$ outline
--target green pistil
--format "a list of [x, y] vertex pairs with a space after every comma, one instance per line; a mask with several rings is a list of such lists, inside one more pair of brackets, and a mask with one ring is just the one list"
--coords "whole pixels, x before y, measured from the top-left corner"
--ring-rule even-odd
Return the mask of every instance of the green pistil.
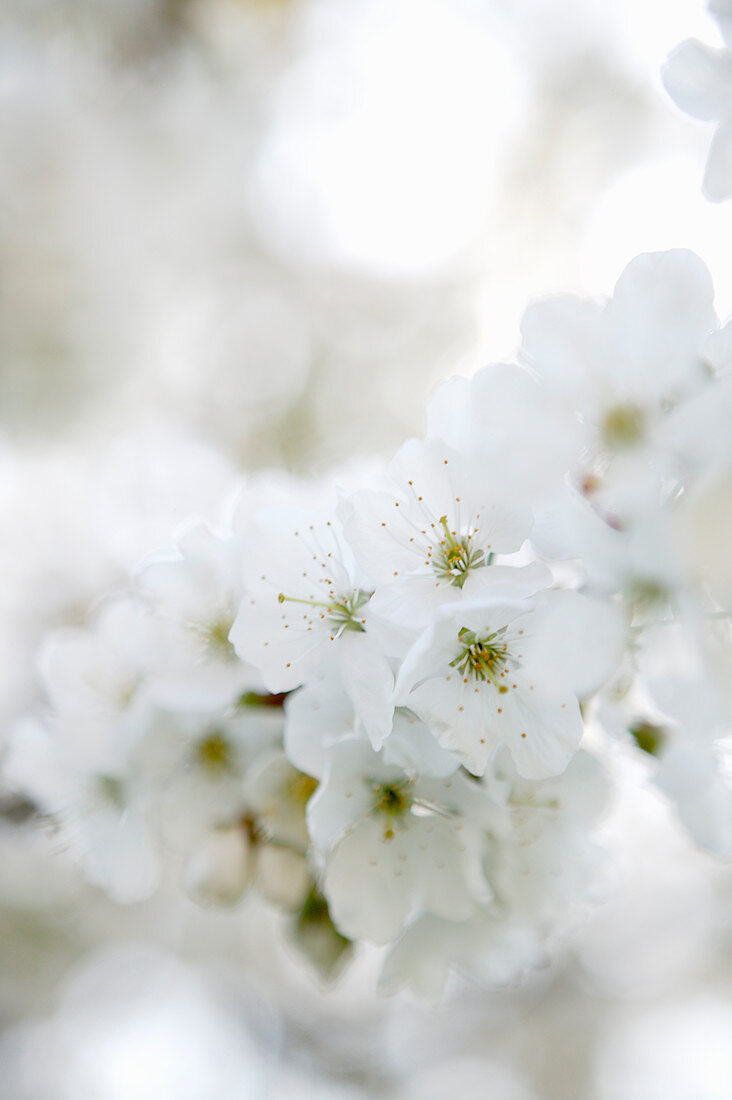
[[410, 810], [414, 800], [408, 792], [408, 781], [391, 783], [373, 783], [373, 813], [382, 814], [388, 819], [384, 832], [384, 840], [391, 840], [394, 835], [393, 823]]
[[117, 810], [122, 810], [125, 804], [125, 799], [124, 786], [121, 780], [115, 777], [106, 775], [98, 776], [97, 783], [99, 792], [105, 802], [111, 803]]
[[412, 800], [406, 791], [407, 783], [395, 783], [393, 784], [375, 784], [374, 789], [374, 808], [376, 812], [382, 812], [390, 816], [398, 816], [407, 811], [412, 806]]
[[662, 606], [668, 602], [670, 595], [669, 589], [662, 582], [655, 578], [636, 577], [629, 583], [628, 592], [631, 603], [636, 610], [644, 611]]
[[330, 602], [310, 600], [287, 596], [283, 593], [279, 594], [278, 599], [280, 603], [288, 602], [306, 605], [317, 609], [321, 609], [332, 625], [341, 633], [345, 630], [364, 632], [365, 628], [361, 620], [360, 614], [361, 610], [369, 601], [371, 593], [355, 588], [352, 592], [338, 600]]
[[507, 645], [502, 639], [506, 629], [505, 627], [484, 638], [480, 638], [466, 628], [460, 629], [459, 638], [463, 646], [457, 657], [451, 662], [451, 666], [456, 668], [465, 676], [469, 676], [482, 682], [490, 682], [499, 687], [498, 681], [508, 661]]
[[471, 569], [488, 564], [484, 551], [471, 545], [470, 539], [466, 536], [458, 536], [450, 531], [446, 515], [439, 520], [444, 532], [444, 537], [440, 542], [439, 554], [433, 559], [433, 566], [436, 572], [441, 578], [449, 580], [455, 586], [462, 588]]
[[604, 441], [611, 449], [622, 449], [635, 445], [643, 438], [645, 425], [645, 418], [643, 410], [633, 405], [622, 405], [611, 408], [604, 417], [601, 430]]

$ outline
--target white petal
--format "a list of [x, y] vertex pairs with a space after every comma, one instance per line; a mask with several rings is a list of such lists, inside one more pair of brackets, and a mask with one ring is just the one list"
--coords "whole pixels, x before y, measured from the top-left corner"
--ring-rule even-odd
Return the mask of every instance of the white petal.
[[350, 938], [367, 939], [379, 944], [392, 943], [401, 933], [413, 908], [414, 883], [418, 868], [409, 847], [409, 835], [396, 831], [391, 839], [387, 838], [384, 822], [367, 817], [353, 833], [342, 840], [328, 859], [323, 884], [323, 891], [328, 901], [331, 915], [338, 930]]
[[[335, 746], [328, 754], [328, 769], [323, 780], [307, 806], [307, 821], [310, 837], [316, 848], [324, 852], [329, 851], [355, 823], [370, 813], [373, 802], [373, 781], [381, 778], [384, 773], [383, 766], [367, 742], [351, 738]], [[393, 768], [385, 774], [390, 776], [399, 775]]]
[[728, 47], [732, 47], [732, 3], [728, 0], [710, 0], [707, 6], [710, 13], [718, 22], [724, 41]]
[[531, 632], [527, 633], [524, 645], [524, 669], [542, 684], [557, 684], [581, 697], [589, 696], [598, 690], [618, 666], [628, 641], [626, 622], [620, 606], [609, 601], [570, 591], [549, 591], [537, 597]]
[[460, 591], [450, 584], [437, 582], [434, 572], [424, 575], [414, 575], [405, 577], [391, 584], [387, 583], [377, 588], [369, 606], [374, 613], [402, 627], [412, 630], [426, 628], [438, 609], [460, 597]]
[[694, 253], [679, 248], [665, 252], [642, 254], [630, 262], [619, 277], [608, 311], [618, 362], [624, 364], [628, 373], [627, 382], [637, 391], [644, 392], [655, 401], [674, 395], [677, 387], [692, 379], [703, 379], [703, 371], [698, 351], [706, 335], [718, 326], [714, 306], [714, 287], [707, 267]]
[[542, 779], [561, 774], [578, 748], [584, 730], [577, 699], [569, 694], [563, 697], [558, 693], [551, 698], [537, 689], [532, 693], [530, 684], [517, 681], [521, 687], [509, 691], [502, 701], [503, 713], [499, 730], [501, 740], [508, 746], [520, 776], [531, 779]]
[[311, 670], [317, 665], [323, 653], [332, 642], [328, 625], [314, 621], [309, 629], [310, 620], [301, 627], [294, 614], [283, 613], [276, 599], [270, 604], [263, 604], [250, 597], [245, 597], [228, 637], [240, 658], [257, 668], [268, 691], [276, 693], [291, 690], [301, 685]]
[[464, 584], [462, 591], [464, 599], [470, 601], [479, 601], [484, 599], [521, 598], [533, 595], [541, 589], [548, 587], [552, 578], [550, 570], [540, 562], [534, 562], [523, 566], [515, 566], [493, 565], [471, 572]]
[[700, 350], [701, 356], [705, 364], [716, 374], [722, 374], [729, 371], [732, 366], [732, 321], [728, 323], [708, 336]]
[[375, 749], [379, 749], [392, 729], [394, 706], [393, 702], [394, 678], [388, 661], [366, 633], [345, 631], [339, 643], [339, 661], [343, 685], [354, 706], [356, 714]]
[[687, 40], [679, 45], [669, 56], [662, 72], [665, 87], [678, 106], [684, 111], [699, 119], [708, 120], [718, 119], [729, 113], [732, 96], [732, 58], [726, 50], [715, 50], [695, 40]]
[[425, 568], [424, 538], [408, 518], [409, 504], [400, 493], [393, 495], [367, 491], [362, 491], [352, 495], [339, 509], [345, 535], [359, 564], [374, 584], [389, 583], [397, 574], [414, 572]]
[[482, 870], [482, 845], [478, 843], [472, 830], [459, 821], [447, 821], [442, 818], [434, 817], [418, 819], [410, 831], [419, 861], [417, 876], [418, 898], [424, 909], [437, 916], [456, 921], [467, 919], [476, 911], [478, 901], [488, 902], [491, 895]]
[[450, 776], [459, 768], [459, 760], [452, 754], [440, 746], [432, 732], [409, 711], [397, 710], [394, 716], [394, 728], [383, 748], [383, 758], [386, 763], [395, 765], [410, 774], [439, 778]]
[[571, 393], [584, 389], [588, 378], [602, 371], [604, 365], [602, 332], [604, 323], [602, 309], [597, 303], [570, 296], [561, 296], [540, 301], [528, 306], [521, 321], [522, 350], [535, 370], [553, 386], [558, 386]]
[[231, 540], [220, 538], [206, 523], [193, 523], [178, 539], [178, 554], [170, 554], [150, 560], [137, 574], [138, 585], [148, 594], [159, 609], [181, 621], [204, 623], [214, 621], [218, 616], [232, 613], [231, 601], [239, 595], [239, 580], [234, 545]]
[[480, 370], [471, 381], [453, 379], [437, 387], [427, 406], [428, 431], [479, 462], [489, 461], [500, 473], [501, 483], [516, 494], [516, 499], [537, 499], [535, 495], [560, 482], [576, 455], [580, 435], [577, 423], [528, 372], [515, 365], [494, 364]]
[[445, 676], [431, 679], [417, 687], [409, 697], [408, 704], [434, 732], [440, 744], [458, 757], [473, 774], [482, 776], [498, 742], [499, 734], [492, 719], [498, 701], [492, 697], [499, 694], [492, 684], [478, 686], [471, 680], [465, 683], [459, 673], [452, 669]]
[[450, 611], [451, 604], [447, 606], [445, 615], [438, 618], [421, 634], [405, 658], [397, 677], [394, 692], [395, 705], [409, 705], [408, 700], [410, 692], [415, 685], [421, 681], [444, 672], [454, 658], [459, 651], [458, 635], [459, 626]]
[[46, 813], [58, 813], [78, 804], [83, 797], [88, 774], [83, 756], [80, 765], [72, 758], [55, 730], [47, 730], [38, 720], [27, 718], [17, 723], [12, 729], [3, 755], [3, 781], [9, 790], [20, 792], [33, 801]]
[[723, 121], [717, 129], [710, 145], [703, 184], [703, 189], [707, 198], [714, 202], [720, 202], [729, 198], [732, 194], [732, 121]]
[[693, 739], [685, 740], [679, 736], [663, 757], [655, 779], [656, 784], [675, 802], [680, 819], [697, 844], [721, 858], [728, 858], [732, 852], [732, 789], [718, 771], [717, 761], [712, 745], [704, 745]]
[[453, 968], [491, 988], [499, 987], [515, 982], [523, 969], [545, 965], [546, 958], [542, 948], [540, 931], [515, 918], [499, 919], [486, 912], [481, 912], [465, 922], [448, 922], [432, 916], [422, 916], [408, 930], [387, 956], [379, 980], [380, 988], [392, 992], [407, 985], [416, 995], [435, 1002], [442, 996], [449, 972]]
[[338, 739], [354, 732], [354, 706], [344, 693], [336, 677], [324, 680], [315, 680], [305, 688], [288, 697], [285, 704], [285, 723], [284, 746], [289, 759], [301, 771], [320, 779], [326, 770], [326, 750]]

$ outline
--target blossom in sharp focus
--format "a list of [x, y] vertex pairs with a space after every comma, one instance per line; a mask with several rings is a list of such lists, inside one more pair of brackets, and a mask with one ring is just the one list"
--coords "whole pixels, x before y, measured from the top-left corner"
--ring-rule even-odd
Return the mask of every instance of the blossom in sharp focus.
[[435, 608], [463, 596], [469, 600], [498, 589], [502, 583], [523, 584], [528, 595], [547, 582], [548, 576], [537, 564], [520, 569], [492, 565], [493, 557], [518, 551], [530, 532], [533, 515], [524, 497], [514, 494], [512, 500], [501, 480], [499, 456], [492, 463], [483, 456], [466, 455], [435, 439], [412, 440], [403, 446], [389, 468], [396, 487], [395, 494], [362, 490], [342, 502], [340, 512], [346, 537], [360, 566], [377, 588], [372, 603], [373, 611], [410, 628], [425, 626]]
[[614, 611], [575, 593], [551, 591], [532, 600], [500, 599], [444, 606], [417, 641], [401, 667], [395, 690], [396, 703], [409, 707], [433, 729], [441, 744], [457, 755], [471, 772], [481, 776], [499, 743], [507, 745], [521, 775], [530, 778], [542, 778], [562, 772], [579, 745], [583, 730], [578, 698], [599, 688], [618, 660], [621, 634]]

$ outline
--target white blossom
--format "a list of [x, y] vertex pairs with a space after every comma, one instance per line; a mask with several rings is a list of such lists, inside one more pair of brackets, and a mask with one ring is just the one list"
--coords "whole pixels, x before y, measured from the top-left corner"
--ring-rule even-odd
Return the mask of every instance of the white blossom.
[[291, 512], [264, 515], [251, 526], [252, 556], [263, 571], [252, 578], [229, 636], [239, 656], [258, 669], [268, 690], [283, 693], [301, 685], [317, 667], [335, 658], [347, 692], [375, 746], [381, 743], [391, 727], [393, 674], [387, 657], [371, 636], [369, 603], [372, 593], [358, 569], [334, 519], [317, 524]]
[[197, 709], [230, 703], [245, 690], [261, 690], [261, 680], [254, 671], [237, 659], [229, 635], [242, 595], [242, 561], [245, 551], [231, 538], [220, 537], [205, 523], [194, 523], [180, 535], [176, 553], [155, 556], [137, 574], [137, 585], [150, 602], [156, 615], [168, 624], [171, 636], [165, 651], [165, 662], [159, 670], [156, 697], [172, 709]]
[[521, 774], [534, 779], [561, 773], [578, 747], [583, 730], [578, 697], [598, 689], [618, 658], [618, 625], [614, 614], [574, 593], [550, 592], [533, 600], [493, 600], [445, 606], [415, 644], [401, 668], [395, 691], [396, 702], [407, 706], [435, 730], [441, 744], [457, 755], [473, 773], [482, 775], [496, 747], [502, 743], [508, 746]]
[[536, 302], [526, 311], [522, 323], [522, 355], [554, 394], [561, 395], [565, 407], [574, 411], [581, 426], [581, 444], [572, 465], [576, 484], [611, 515], [623, 520], [653, 507], [663, 492], [663, 479], [670, 461], [665, 452], [664, 429], [669, 413], [678, 403], [704, 387], [710, 377], [702, 354], [709, 336], [719, 326], [713, 305], [714, 293], [708, 269], [693, 253], [680, 249], [637, 256], [625, 269], [615, 285], [613, 297], [604, 304], [568, 296]]
[[[499, 463], [477, 462], [436, 439], [410, 441], [399, 451], [389, 470], [397, 489], [393, 495], [362, 490], [340, 505], [345, 535], [359, 564], [377, 588], [371, 606], [376, 612], [410, 627], [424, 626], [435, 608], [462, 595], [474, 599], [508, 578], [518, 586], [520, 572], [497, 566], [487, 569], [495, 556], [519, 551], [531, 528], [531, 511], [523, 498], [509, 499], [501, 481]], [[542, 585], [543, 573], [530, 570], [524, 581], [529, 593]]]

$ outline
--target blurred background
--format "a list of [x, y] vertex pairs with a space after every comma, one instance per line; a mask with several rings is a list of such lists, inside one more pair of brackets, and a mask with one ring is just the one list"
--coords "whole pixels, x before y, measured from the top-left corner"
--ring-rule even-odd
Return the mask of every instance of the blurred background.
[[[530, 298], [560, 290], [607, 295], [626, 262], [641, 251], [681, 246], [697, 250], [713, 272], [722, 319], [732, 311], [731, 207], [710, 207], [699, 192], [710, 129], [679, 114], [663, 92], [658, 71], [669, 50], [689, 35], [717, 44], [719, 32], [696, 0], [285, 0], [4, 0], [0, 8], [0, 567], [0, 730], [5, 730], [36, 698], [32, 653], [46, 628], [84, 621], [90, 607], [192, 512], [213, 520], [240, 472], [272, 467], [317, 476], [361, 456], [386, 455], [422, 426], [423, 402], [436, 380], [514, 355], [522, 312]], [[617, 751], [622, 794], [604, 826], [618, 853], [572, 945], [520, 989], [495, 995], [463, 988], [437, 1009], [372, 996], [374, 961], [365, 955], [334, 989], [322, 990], [254, 900], [234, 913], [209, 913], [182, 899], [175, 883], [148, 904], [120, 908], [87, 886], [11, 796], [0, 796], [0, 1100], [243, 1100], [247, 1098], [494, 1097], [498, 1100], [728, 1100], [732, 1093], [732, 886], [728, 871], [692, 849], [663, 803], [645, 786], [642, 766]]]

